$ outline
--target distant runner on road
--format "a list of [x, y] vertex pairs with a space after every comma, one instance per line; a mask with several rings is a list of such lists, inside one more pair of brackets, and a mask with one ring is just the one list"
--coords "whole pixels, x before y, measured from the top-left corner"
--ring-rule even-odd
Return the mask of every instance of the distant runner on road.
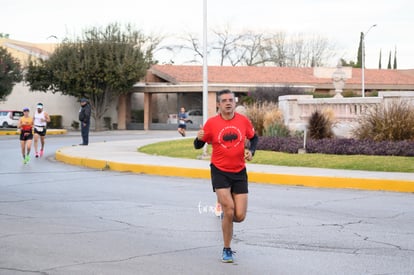
[[[38, 102], [37, 106], [37, 110], [34, 114], [34, 142], [35, 156], [36, 158], [41, 157], [43, 156], [44, 152], [45, 139], [47, 128], [47, 123], [50, 122], [50, 118], [48, 114], [48, 113], [43, 110], [43, 104]], [[40, 136], [41, 147], [39, 153], [38, 148], [38, 142]]]
[[20, 135], [19, 140], [20, 138], [21, 151], [23, 159], [23, 163], [26, 164], [30, 161], [30, 155], [31, 147], [33, 136], [32, 129], [33, 131], [33, 118], [29, 116], [29, 108], [25, 107], [23, 110], [24, 115], [19, 120], [17, 128], [20, 129]]

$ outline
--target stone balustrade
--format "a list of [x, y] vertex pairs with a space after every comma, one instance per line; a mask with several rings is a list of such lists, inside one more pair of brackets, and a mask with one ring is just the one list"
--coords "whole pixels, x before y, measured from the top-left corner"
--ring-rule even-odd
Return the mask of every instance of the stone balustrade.
[[315, 99], [310, 95], [288, 95], [279, 97], [279, 109], [283, 112], [284, 122], [291, 130], [304, 130], [306, 127], [310, 117], [314, 111], [318, 110], [322, 112], [328, 111], [334, 115], [335, 125], [334, 132], [337, 136], [350, 137], [352, 129], [357, 125], [359, 117], [363, 114], [370, 108], [375, 105], [385, 105], [392, 102], [392, 101], [399, 100], [409, 101], [414, 107], [414, 91], [406, 92], [393, 91], [389, 92], [379, 92], [377, 97], [372, 97], [326, 98], [321, 98]]

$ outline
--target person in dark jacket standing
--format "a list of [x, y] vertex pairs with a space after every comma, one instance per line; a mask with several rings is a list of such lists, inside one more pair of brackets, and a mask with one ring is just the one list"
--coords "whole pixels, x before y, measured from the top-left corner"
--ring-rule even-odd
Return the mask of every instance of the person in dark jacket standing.
[[91, 107], [88, 100], [85, 98], [81, 98], [80, 103], [81, 107], [79, 113], [79, 120], [81, 125], [81, 129], [82, 143], [79, 145], [88, 145], [89, 139], [90, 118], [91, 116]]

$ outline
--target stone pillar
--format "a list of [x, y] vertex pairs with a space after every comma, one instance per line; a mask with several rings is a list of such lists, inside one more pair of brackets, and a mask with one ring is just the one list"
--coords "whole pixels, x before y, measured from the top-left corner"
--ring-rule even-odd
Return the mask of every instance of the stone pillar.
[[151, 93], [144, 92], [144, 130], [149, 130], [152, 119], [151, 115], [152, 113], [151, 107], [152, 95]]
[[335, 98], [343, 98], [342, 94], [345, 83], [346, 77], [346, 73], [342, 70], [342, 66], [340, 62], [338, 62], [337, 68], [333, 75], [332, 74], [333, 84], [335, 88]]
[[300, 130], [303, 126], [304, 122], [302, 121], [303, 111], [299, 105], [299, 102], [305, 100], [313, 100], [313, 95], [286, 95], [284, 96], [280, 96], [278, 106], [279, 110], [282, 112], [283, 116], [284, 123], [289, 129], [294, 130]]
[[118, 103], [117, 107], [118, 113], [118, 130], [125, 130], [126, 128], [126, 115], [127, 117], [126, 108], [126, 96], [128, 95], [123, 94], [118, 97]]
[[217, 112], [216, 92], [209, 92], [208, 95], [208, 116], [207, 118], [214, 116]]

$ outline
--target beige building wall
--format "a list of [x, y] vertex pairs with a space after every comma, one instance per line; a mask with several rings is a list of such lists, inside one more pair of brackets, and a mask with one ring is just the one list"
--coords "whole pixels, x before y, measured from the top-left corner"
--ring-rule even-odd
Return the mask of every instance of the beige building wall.
[[[15, 85], [11, 94], [7, 97], [5, 101], [0, 101], [0, 110], [21, 110], [25, 107], [29, 107], [31, 115], [35, 110], [36, 106], [39, 102], [43, 103], [45, 111], [50, 115], [62, 115], [62, 127], [66, 129], [72, 129], [71, 125], [73, 121], [78, 121], [78, 115], [80, 108], [79, 100], [75, 97], [67, 95], [62, 95], [61, 93], [41, 92], [33, 92], [29, 91], [29, 87], [22, 82]], [[112, 123], [117, 123], [118, 118], [116, 107], [118, 102], [114, 102], [111, 107], [104, 116], [112, 117]], [[95, 122], [92, 118], [91, 123], [91, 129], [95, 129]]]

